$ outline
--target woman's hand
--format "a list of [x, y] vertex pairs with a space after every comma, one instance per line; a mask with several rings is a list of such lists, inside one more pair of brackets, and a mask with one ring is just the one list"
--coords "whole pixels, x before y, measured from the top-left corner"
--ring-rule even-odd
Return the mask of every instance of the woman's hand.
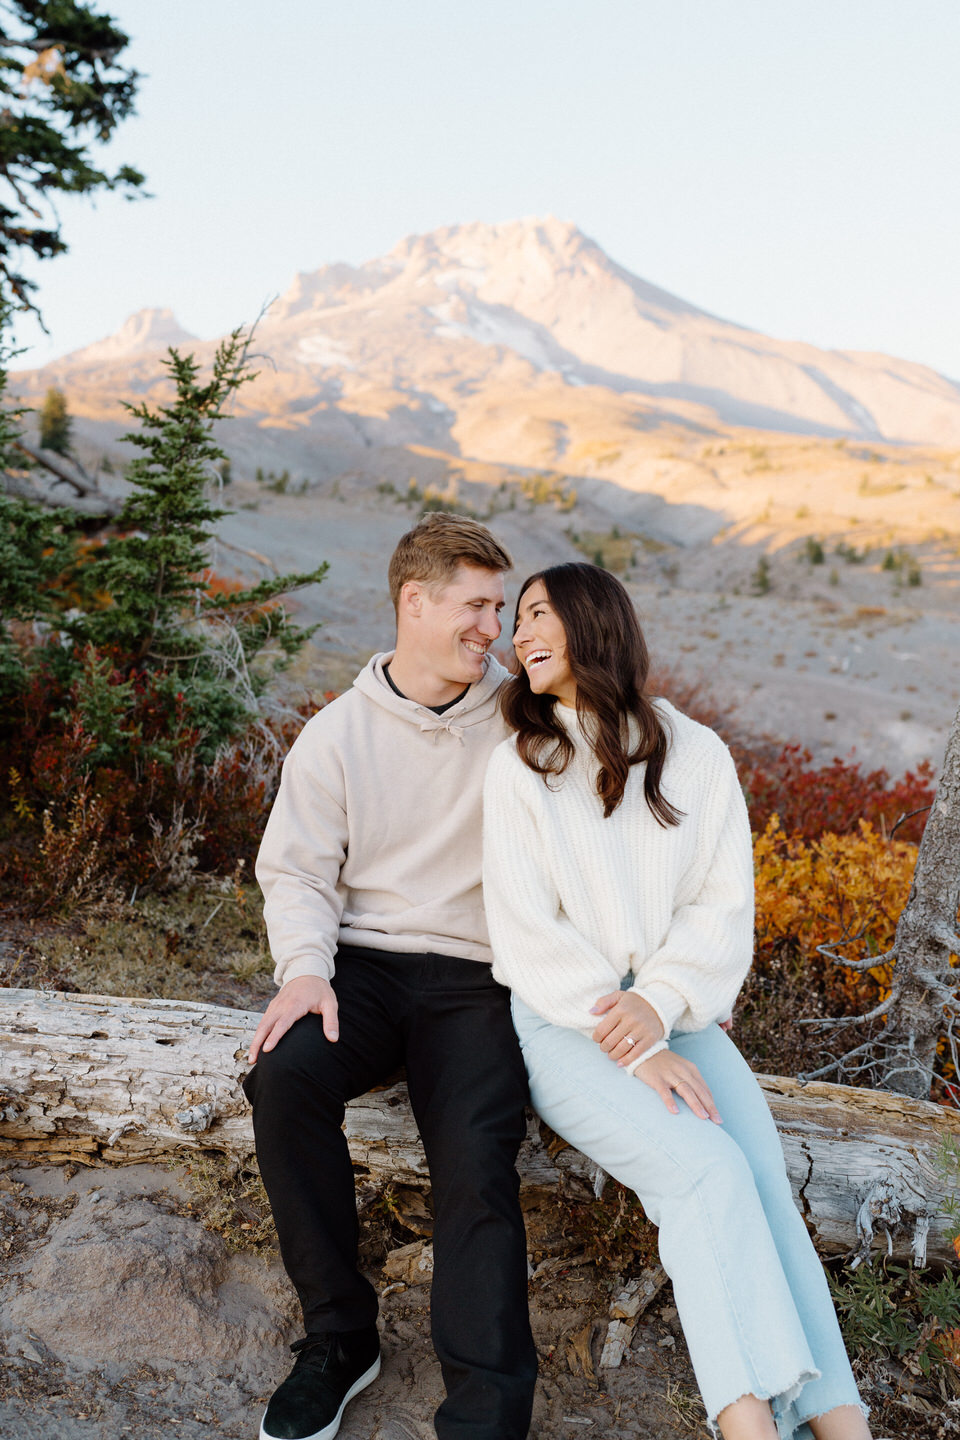
[[663, 1037], [663, 1025], [657, 1013], [650, 1004], [634, 992], [617, 990], [600, 998], [589, 1013], [603, 1016], [592, 1034], [592, 1039], [622, 1067], [642, 1054]]
[[670, 1113], [679, 1114], [679, 1108], [674, 1097], [674, 1091], [683, 1099], [693, 1113], [703, 1119], [709, 1119], [718, 1124], [723, 1124], [711, 1093], [697, 1067], [691, 1062], [668, 1050], [663, 1050], [638, 1066], [633, 1075], [657, 1091]]

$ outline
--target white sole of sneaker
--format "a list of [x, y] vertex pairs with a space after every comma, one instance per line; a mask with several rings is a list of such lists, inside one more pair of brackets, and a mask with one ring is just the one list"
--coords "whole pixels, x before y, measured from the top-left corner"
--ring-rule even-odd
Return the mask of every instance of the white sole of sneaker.
[[[324, 1428], [302, 1438], [302, 1440], [333, 1440], [339, 1429], [345, 1407], [352, 1399], [375, 1380], [380, 1373], [381, 1359], [379, 1355], [373, 1365], [357, 1379], [346, 1394], [334, 1419]], [[259, 1433], [259, 1440], [278, 1440], [266, 1430], [262, 1420]]]

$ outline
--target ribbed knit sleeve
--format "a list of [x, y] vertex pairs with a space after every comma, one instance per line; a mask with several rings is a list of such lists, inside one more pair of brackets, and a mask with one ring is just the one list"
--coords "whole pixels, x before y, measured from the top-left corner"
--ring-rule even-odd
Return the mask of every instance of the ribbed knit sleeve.
[[751, 835], [747, 810], [732, 759], [724, 747], [717, 747], [716, 781], [706, 799], [698, 837], [698, 862], [703, 874], [695, 898], [677, 905], [662, 943], [645, 959], [641, 975], [631, 988], [655, 1007], [664, 1019], [668, 1033], [675, 1028], [691, 1032], [728, 1017], [751, 964], [753, 944], [754, 883]]
[[578, 931], [562, 911], [557, 886], [546, 862], [536, 811], [539, 800], [550, 795], [542, 780], [521, 763], [510, 741], [495, 749], [486, 775], [484, 793], [484, 901], [494, 958], [493, 975], [551, 1023], [591, 1034], [599, 1021], [588, 1012], [600, 996], [619, 987], [619, 977], [613, 964]]
[[307, 974], [332, 980], [343, 904], [336, 886], [347, 848], [347, 823], [342, 784], [334, 759], [321, 747], [314, 744], [309, 722], [284, 761], [280, 788], [267, 824], [256, 863], [256, 875], [265, 896], [264, 917], [275, 967], [275, 980], [278, 985]]

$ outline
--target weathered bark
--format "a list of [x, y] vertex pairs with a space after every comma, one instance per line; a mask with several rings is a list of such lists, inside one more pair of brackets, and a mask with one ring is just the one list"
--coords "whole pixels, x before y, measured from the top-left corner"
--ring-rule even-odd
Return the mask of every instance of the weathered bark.
[[893, 949], [896, 957], [892, 979], [893, 1002], [883, 1034], [882, 1087], [921, 1099], [929, 1096], [937, 1045], [957, 1017], [957, 972], [950, 964], [950, 956], [960, 954], [957, 920], [960, 903], [960, 708], [950, 731], [936, 795], [922, 838], [909, 898], [899, 920]]
[[[240, 1159], [254, 1149], [248, 1108], [240, 1088], [247, 1047], [260, 1015], [196, 1003], [0, 990], [0, 1153], [64, 1160], [123, 1163], [167, 1157], [192, 1148], [211, 1148]], [[960, 1136], [960, 1114], [879, 1092], [760, 1076], [759, 1081], [776, 1120], [797, 1202], [820, 1246], [831, 1251], [868, 1250], [875, 1223], [890, 1227], [895, 1254], [922, 1254], [925, 1241], [931, 1258], [953, 1258], [947, 1231], [944, 1181], [936, 1174], [935, 1155], [942, 1136]], [[365, 1096], [348, 1106], [346, 1131], [355, 1165], [374, 1176], [423, 1183], [428, 1172], [403, 1084]], [[519, 1160], [523, 1185], [553, 1187], [571, 1175], [592, 1184], [604, 1178], [587, 1158], [547, 1136], [534, 1121]]]
[[960, 954], [960, 714], [959, 708], [949, 734], [940, 780], [923, 835], [908, 900], [899, 919], [891, 951], [851, 961], [826, 944], [819, 947], [821, 953], [854, 970], [874, 969], [885, 964], [892, 965], [890, 994], [865, 1016], [810, 1022], [821, 1028], [883, 1022], [879, 1032], [805, 1079], [839, 1074], [848, 1078], [866, 1074], [881, 1088], [922, 1100], [929, 1098], [938, 1046], [945, 1040], [955, 1067], [960, 1074], [960, 1040], [955, 1029], [960, 1013], [960, 971], [951, 965], [951, 957]]

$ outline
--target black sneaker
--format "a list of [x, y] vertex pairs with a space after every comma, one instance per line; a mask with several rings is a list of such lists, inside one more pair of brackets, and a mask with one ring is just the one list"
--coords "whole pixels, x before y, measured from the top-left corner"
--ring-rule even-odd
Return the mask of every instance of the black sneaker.
[[375, 1325], [359, 1331], [311, 1335], [295, 1343], [291, 1349], [297, 1356], [293, 1371], [271, 1397], [260, 1427], [260, 1440], [332, 1440], [337, 1433], [346, 1404], [375, 1379], [380, 1371], [379, 1335]]

